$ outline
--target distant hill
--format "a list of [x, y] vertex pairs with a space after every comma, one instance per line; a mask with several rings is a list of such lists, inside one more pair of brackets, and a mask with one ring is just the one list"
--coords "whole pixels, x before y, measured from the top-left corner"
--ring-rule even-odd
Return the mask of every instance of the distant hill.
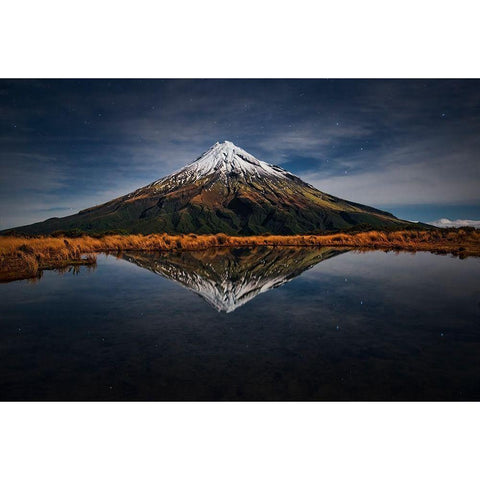
[[341, 230], [361, 225], [378, 229], [415, 227], [414, 223], [401, 220], [387, 212], [341, 199], [320, 191], [280, 167], [268, 164], [257, 159], [231, 142], [226, 141], [214, 145], [195, 161], [174, 173], [126, 195], [97, 206], [82, 210], [77, 214], [61, 218], [52, 218], [45, 221], [8, 230], [9, 233], [39, 234], [76, 230], [89, 233], [111, 231], [121, 231], [127, 233], [219, 233], [247, 235], [268, 233], [277, 234], [297, 234]]

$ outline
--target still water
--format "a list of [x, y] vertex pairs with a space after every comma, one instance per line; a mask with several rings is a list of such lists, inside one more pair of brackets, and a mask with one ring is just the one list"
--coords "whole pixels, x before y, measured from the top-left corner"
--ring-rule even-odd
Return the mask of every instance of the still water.
[[37, 282], [19, 281], [0, 285], [0, 400], [480, 400], [480, 258], [462, 259], [425, 253], [354, 252], [342, 250], [261, 247], [257, 248], [162, 254], [131, 253], [118, 257], [99, 255], [96, 269], [81, 268], [61, 273], [48, 270]]

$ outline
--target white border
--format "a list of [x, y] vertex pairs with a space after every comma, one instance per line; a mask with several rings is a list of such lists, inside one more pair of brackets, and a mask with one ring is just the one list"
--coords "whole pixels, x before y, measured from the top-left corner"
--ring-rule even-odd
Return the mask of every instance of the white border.
[[[20, 1], [1, 4], [1, 41], [0, 77], [49, 78], [147, 77], [184, 78], [335, 77], [340, 78], [479, 77], [477, 10], [473, 1], [356, 1], [324, 2], [299, 0], [295, 2], [248, 0], [228, 4], [222, 1], [137, 2], [86, 0], [82, 2], [49, 1]], [[404, 479], [408, 478], [465, 479], [478, 477], [476, 434], [479, 430], [478, 404], [410, 403], [267, 403], [257, 404], [133, 403], [129, 404], [93, 403], [0, 404], [1, 446], [0, 474], [7, 479], [91, 479], [99, 478], [238, 479], [329, 478]]]
[[135, 2], [103, 0], [86, 0], [72, 5], [62, 0], [26, 1], [2, 3], [0, 36], [2, 51], [0, 66], [0, 77], [136, 77], [237, 78], [282, 77], [398, 78], [419, 77], [478, 77], [478, 7], [474, 1], [458, 0], [454, 3], [443, 0], [432, 1], [406, 0], [394, 3], [378, 0], [323, 2], [311, 0], [284, 1], [247, 0], [229, 3], [219, 0], [163, 2], [139, 0]]
[[2, 426], [0, 475], [10, 480], [35, 478], [80, 480], [97, 479], [167, 478], [172, 479], [310, 479], [327, 478], [400, 480], [411, 479], [478, 479], [478, 443], [476, 439], [479, 426], [478, 404], [396, 403], [150, 403], [64, 403], [22, 404], [2, 404], [0, 419]]

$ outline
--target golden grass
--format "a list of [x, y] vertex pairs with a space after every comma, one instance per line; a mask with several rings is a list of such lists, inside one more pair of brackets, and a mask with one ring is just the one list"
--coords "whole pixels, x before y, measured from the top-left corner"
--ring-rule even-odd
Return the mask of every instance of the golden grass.
[[285, 236], [276, 235], [235, 237], [223, 234], [209, 235], [198, 235], [194, 234], [180, 235], [157, 234], [145, 235], [110, 235], [99, 238], [84, 236], [77, 238], [53, 237], [24, 238], [14, 237], [0, 237], [0, 281], [7, 281], [22, 278], [31, 278], [39, 275], [41, 270], [81, 264], [93, 264], [96, 260], [95, 254], [100, 252], [141, 251], [198, 250], [218, 247], [266, 246], [338, 246], [362, 249], [404, 250], [411, 251], [430, 251], [443, 254], [450, 253], [464, 257], [471, 255], [480, 256], [480, 231], [471, 229], [452, 230], [410, 231], [383, 232], [373, 231], [353, 234], [341, 233], [329, 235], [307, 235]]

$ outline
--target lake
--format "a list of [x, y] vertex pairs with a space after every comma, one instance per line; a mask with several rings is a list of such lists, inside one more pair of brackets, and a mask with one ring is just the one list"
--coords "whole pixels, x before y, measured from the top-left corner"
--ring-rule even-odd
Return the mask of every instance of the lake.
[[160, 254], [133, 251], [117, 256], [99, 255], [96, 268], [78, 267], [59, 272], [47, 271], [37, 281], [17, 281], [0, 285], [0, 400], [480, 400], [480, 257], [463, 259], [426, 253], [361, 252], [324, 248], [319, 249], [258, 247]]

